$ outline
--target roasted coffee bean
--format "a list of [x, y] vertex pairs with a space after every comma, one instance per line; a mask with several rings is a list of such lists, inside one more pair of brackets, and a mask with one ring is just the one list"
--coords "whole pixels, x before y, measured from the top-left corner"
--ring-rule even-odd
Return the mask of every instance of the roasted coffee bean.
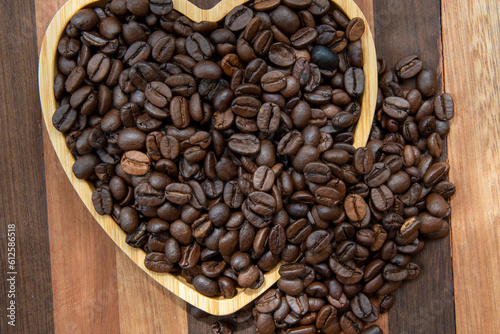
[[351, 20], [346, 28], [346, 36], [349, 40], [353, 42], [359, 40], [363, 34], [365, 30], [365, 24], [363, 20], [358, 17]]
[[190, 97], [196, 90], [196, 83], [193, 77], [189, 75], [185, 74], [177, 74], [168, 77], [165, 81], [165, 83], [171, 90], [174, 95], [179, 95], [183, 97]]
[[418, 75], [417, 77], [416, 84], [417, 89], [421, 92], [423, 96], [427, 97], [431, 97], [436, 94], [437, 90], [437, 83], [436, 72], [431, 70], [422, 70]]
[[188, 101], [185, 97], [179, 96], [175, 96], [172, 100], [170, 104], [170, 116], [173, 123], [177, 128], [185, 128], [190, 125], [190, 120], [189, 105]]
[[228, 147], [233, 151], [240, 154], [245, 155], [250, 155], [254, 154], [258, 152], [260, 147], [260, 142], [258, 138], [253, 135], [249, 134], [235, 134], [230, 137], [228, 144]]
[[437, 118], [442, 121], [447, 121], [453, 118], [454, 114], [454, 104], [453, 99], [449, 94], [445, 93], [444, 94], [438, 95], [434, 100], [434, 111], [436, 115], [436, 119]]
[[236, 32], [244, 29], [253, 17], [254, 15], [253, 11], [249, 8], [243, 5], [236, 7], [227, 14], [225, 20], [225, 26], [232, 31]]
[[219, 294], [219, 287], [216, 281], [209, 278], [202, 274], [199, 274], [193, 278], [192, 283], [198, 292], [202, 293], [204, 295], [209, 297], [213, 297]]
[[170, 183], [165, 189], [165, 198], [171, 202], [177, 204], [187, 204], [191, 200], [192, 194], [192, 188], [188, 184], [178, 183]]
[[131, 175], [138, 175], [138, 176], [147, 174], [150, 168], [151, 161], [147, 155], [139, 151], [132, 150], [124, 153], [121, 160], [121, 166], [123, 170], [127, 173]]
[[388, 167], [383, 163], [375, 163], [372, 168], [372, 169], [364, 178], [366, 184], [370, 187], [376, 187], [381, 185], [388, 180], [391, 174], [391, 173]]
[[395, 69], [398, 76], [403, 79], [408, 79], [413, 77], [419, 74], [423, 67], [423, 63], [417, 56], [413, 55], [403, 58], [396, 64]]
[[336, 70], [339, 64], [339, 58], [337, 54], [329, 48], [321, 45], [313, 48], [311, 55], [313, 60], [321, 69], [332, 70], [332, 71]]
[[360, 68], [351, 67], [345, 72], [344, 77], [344, 83], [346, 91], [351, 97], [359, 97], [363, 93], [365, 84], [365, 79], [364, 74], [362, 69]]
[[215, 63], [211, 61], [208, 61], [205, 60], [197, 62], [193, 70], [193, 74], [198, 78], [203, 79], [218, 79], [221, 77], [222, 73], [220, 66]]
[[256, 191], [261, 191], [265, 192], [269, 191], [272, 187], [274, 183], [275, 177], [275, 175], [272, 169], [266, 166], [260, 166], [255, 172], [253, 176], [253, 186]]
[[269, 59], [274, 65], [284, 67], [291, 66], [294, 64], [296, 55], [295, 54], [295, 50], [291, 47], [283, 43], [279, 42], [275, 43], [270, 47], [268, 55], [269, 55]]
[[383, 106], [383, 110], [388, 116], [397, 120], [402, 121], [408, 116], [410, 105], [405, 99], [397, 97], [389, 97], [384, 100]]

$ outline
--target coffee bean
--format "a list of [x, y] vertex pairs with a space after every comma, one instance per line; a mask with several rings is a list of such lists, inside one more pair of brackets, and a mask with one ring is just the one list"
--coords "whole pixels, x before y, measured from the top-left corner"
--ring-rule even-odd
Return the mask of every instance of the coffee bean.
[[192, 194], [192, 189], [189, 185], [180, 183], [170, 183], [165, 189], [165, 198], [171, 202], [177, 204], [187, 204], [191, 200]]
[[453, 99], [449, 94], [445, 93], [440, 95], [439, 95], [435, 98], [434, 103], [434, 111], [436, 115], [437, 118], [442, 121], [447, 121], [453, 118], [454, 114], [454, 104]]
[[352, 97], [359, 97], [363, 93], [365, 84], [365, 79], [363, 71], [361, 68], [357, 68], [351, 67], [345, 72], [344, 76], [344, 80], [345, 88], [348, 94]]
[[212, 297], [216, 296], [219, 292], [219, 288], [217, 282], [209, 278], [202, 274], [200, 274], [194, 277], [192, 282], [197, 291], [208, 297]]
[[359, 40], [364, 33], [365, 29], [365, 25], [363, 20], [361, 18], [357, 17], [358, 18], [353, 18], [349, 23], [346, 29], [346, 36], [349, 40], [353, 42]]
[[235, 134], [230, 137], [228, 144], [228, 147], [233, 151], [240, 154], [245, 155], [249, 155], [257, 153], [260, 147], [260, 141], [254, 135], [248, 134]]
[[251, 9], [243, 5], [234, 8], [226, 15], [225, 22], [225, 26], [232, 31], [236, 32], [244, 29], [253, 17], [254, 13]]
[[279, 42], [272, 45], [269, 50], [269, 60], [274, 64], [278, 66], [285, 67], [293, 65], [295, 61], [295, 50], [289, 46], [283, 43]]
[[339, 64], [339, 58], [337, 54], [329, 48], [321, 45], [314, 48], [311, 54], [313, 60], [320, 68], [328, 70], [336, 70]]
[[413, 55], [412, 56], [404, 57], [396, 64], [395, 69], [398, 76], [403, 79], [408, 79], [413, 77], [420, 73], [423, 67], [423, 63], [417, 56]]
[[423, 96], [428, 97], [430, 97], [436, 94], [437, 88], [437, 81], [436, 74], [434, 71], [430, 70], [423, 70], [418, 74], [416, 83], [417, 89], [421, 92]]

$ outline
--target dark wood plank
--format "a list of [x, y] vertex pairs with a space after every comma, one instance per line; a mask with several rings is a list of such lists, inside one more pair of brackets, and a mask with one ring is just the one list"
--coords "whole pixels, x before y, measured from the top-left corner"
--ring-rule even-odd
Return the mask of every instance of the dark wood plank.
[[[14, 2], [0, 1], [0, 74], [0, 143], [0, 182], [1, 186], [0, 199], [0, 267], [2, 271], [0, 289], [0, 333], [50, 333], [54, 331], [52, 292], [45, 189], [41, 116], [37, 90], [37, 57], [35, 25], [35, 9], [33, 0], [21, 0]], [[7, 263], [8, 253], [7, 224], [15, 224], [15, 253], [16, 260], [14, 268], [9, 268]], [[8, 326], [7, 305], [12, 300], [16, 302], [16, 327]], [[15, 277], [15, 298], [8, 298], [9, 285], [6, 280], [11, 276]], [[17, 272], [12, 275], [8, 272]]]
[[[415, 257], [414, 262], [418, 263], [423, 269], [419, 278], [413, 282], [406, 283], [395, 293], [396, 304], [389, 314], [389, 323], [390, 333], [455, 333], [455, 321], [450, 237], [439, 241], [427, 242], [422, 252]], [[427, 68], [437, 69], [440, 86], [442, 86], [442, 64], [441, 19], [440, 2], [432, 0], [418, 0], [406, 1], [390, 0], [382, 1], [374, 1], [375, 31], [378, 56], [387, 60], [389, 66], [394, 66], [399, 59], [407, 55], [418, 54], [425, 63]]]

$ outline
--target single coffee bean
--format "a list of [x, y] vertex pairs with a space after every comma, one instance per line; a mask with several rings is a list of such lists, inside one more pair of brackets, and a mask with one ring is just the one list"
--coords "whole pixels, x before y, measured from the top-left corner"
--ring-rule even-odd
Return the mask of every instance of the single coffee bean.
[[187, 204], [191, 199], [192, 195], [192, 191], [191, 187], [187, 184], [179, 183], [170, 183], [165, 189], [165, 198], [171, 202], [177, 204]]
[[225, 20], [225, 26], [230, 30], [236, 32], [244, 29], [253, 17], [254, 15], [253, 11], [249, 8], [243, 5], [236, 7], [227, 14]]

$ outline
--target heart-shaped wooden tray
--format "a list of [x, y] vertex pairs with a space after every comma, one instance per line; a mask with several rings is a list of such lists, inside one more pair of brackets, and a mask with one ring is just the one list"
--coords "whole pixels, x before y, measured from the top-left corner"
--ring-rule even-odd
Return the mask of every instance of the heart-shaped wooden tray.
[[[180, 276], [150, 271], [144, 265], [145, 253], [140, 249], [131, 247], [125, 243], [126, 234], [113, 220], [110, 216], [101, 216], [94, 209], [91, 198], [93, 189], [91, 185], [86, 181], [78, 179], [72, 174], [72, 166], [75, 160], [67, 148], [65, 142], [65, 136], [52, 126], [52, 116], [57, 107], [56, 100], [53, 91], [54, 78], [57, 72], [57, 44], [73, 14], [83, 7], [103, 5], [106, 1], [98, 0], [69, 0], [57, 13], [51, 22], [46, 32], [41, 49], [39, 61], [39, 90], [44, 120], [50, 139], [65, 172], [76, 191], [85, 205], [96, 220], [116, 244], [142, 269], [155, 280], [173, 293], [189, 303], [211, 314], [218, 315], [226, 315], [237, 311], [249, 303], [273, 285], [279, 277], [278, 272], [279, 265], [272, 270], [265, 274], [265, 283], [258, 289], [238, 289], [236, 296], [230, 299], [218, 298], [209, 298], [199, 293]], [[370, 132], [377, 96], [377, 67], [375, 47], [371, 32], [364, 16], [361, 11], [352, 0], [333, 0], [349, 17], [360, 17], [364, 19], [367, 29], [361, 40], [363, 51], [365, 78], [366, 76], [365, 92], [362, 99], [362, 112], [356, 129], [354, 146], [358, 147], [365, 144]], [[198, 0], [199, 6], [187, 0], [173, 0], [175, 9], [195, 21], [219, 21], [236, 6], [243, 4], [247, 0], [222, 0], [207, 10], [213, 1]]]

